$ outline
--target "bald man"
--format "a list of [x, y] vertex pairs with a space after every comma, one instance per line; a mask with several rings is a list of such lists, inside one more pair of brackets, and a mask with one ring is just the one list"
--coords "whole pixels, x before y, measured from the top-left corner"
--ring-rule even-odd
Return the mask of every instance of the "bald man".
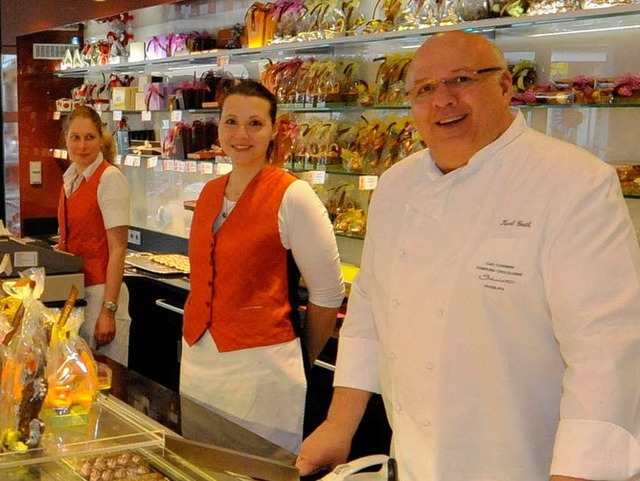
[[614, 169], [586, 151], [528, 128], [522, 115], [510, 110], [511, 78], [502, 52], [483, 36], [456, 31], [431, 36], [415, 54], [407, 86], [414, 122], [429, 148], [403, 160], [382, 175], [370, 207], [361, 271], [351, 290], [347, 316], [341, 331], [333, 400], [326, 420], [303, 444], [297, 463], [302, 476], [344, 462], [371, 393], [381, 393], [393, 432], [392, 448], [401, 481], [494, 481], [629, 480], [640, 471], [640, 251]]

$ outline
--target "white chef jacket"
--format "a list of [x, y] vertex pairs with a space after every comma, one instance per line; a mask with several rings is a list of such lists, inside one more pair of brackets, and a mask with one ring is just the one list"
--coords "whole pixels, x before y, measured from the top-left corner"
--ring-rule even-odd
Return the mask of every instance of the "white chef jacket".
[[[299, 452], [302, 436], [306, 390], [306, 383], [300, 338], [279, 344], [220, 353], [209, 333], [205, 333], [192, 347], [182, 338], [180, 392], [249, 430], [294, 453]], [[285, 192], [278, 214], [278, 225], [283, 248], [291, 250], [309, 292], [309, 301], [321, 307], [335, 308], [343, 304], [344, 288], [335, 236], [325, 207], [307, 182], [299, 180], [291, 183]], [[182, 425], [184, 437], [195, 438], [198, 426], [190, 426], [188, 418]], [[214, 230], [218, 229], [224, 220], [222, 211], [214, 223]]]
[[443, 175], [426, 151], [414, 154], [384, 173], [371, 203], [361, 271], [351, 290], [347, 317], [341, 332], [335, 385], [381, 392], [394, 434], [392, 449], [398, 461], [400, 481], [547, 481], [550, 473], [608, 481], [627, 479], [640, 471], [640, 256], [637, 242], [614, 170], [584, 150], [529, 129], [520, 113], [501, 137], [477, 153], [465, 167]]

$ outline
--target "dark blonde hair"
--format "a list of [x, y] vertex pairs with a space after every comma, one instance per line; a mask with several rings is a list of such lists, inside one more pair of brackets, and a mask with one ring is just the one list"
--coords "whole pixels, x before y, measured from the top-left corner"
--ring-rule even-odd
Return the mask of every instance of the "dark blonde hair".
[[67, 134], [71, 124], [77, 118], [89, 119], [101, 136], [101, 151], [105, 160], [113, 165], [115, 159], [116, 151], [115, 141], [107, 130], [96, 110], [89, 106], [83, 105], [75, 108], [67, 118], [65, 132], [65, 137]]

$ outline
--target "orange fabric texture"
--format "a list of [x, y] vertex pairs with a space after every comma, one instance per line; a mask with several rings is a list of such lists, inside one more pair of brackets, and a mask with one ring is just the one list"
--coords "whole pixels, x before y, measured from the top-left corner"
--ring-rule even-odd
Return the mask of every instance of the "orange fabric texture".
[[286, 188], [297, 179], [283, 170], [267, 165], [252, 180], [229, 216], [214, 236], [213, 225], [223, 206], [224, 192], [230, 175], [210, 181], [203, 190], [196, 204], [189, 242], [190, 272], [190, 293], [185, 306], [183, 334], [188, 344], [193, 345], [208, 329], [220, 352], [277, 344], [289, 341], [296, 337], [289, 316], [291, 308], [288, 298], [287, 267], [287, 252], [281, 242], [278, 225], [278, 213]]
[[106, 231], [102, 214], [98, 203], [97, 192], [100, 179], [105, 169], [109, 166], [109, 162], [103, 161], [87, 181], [83, 180], [79, 188], [67, 198], [62, 186], [58, 209], [58, 217], [60, 236], [59, 248], [82, 258], [84, 262], [83, 272], [85, 277], [85, 286], [88, 286], [105, 283], [109, 254]]

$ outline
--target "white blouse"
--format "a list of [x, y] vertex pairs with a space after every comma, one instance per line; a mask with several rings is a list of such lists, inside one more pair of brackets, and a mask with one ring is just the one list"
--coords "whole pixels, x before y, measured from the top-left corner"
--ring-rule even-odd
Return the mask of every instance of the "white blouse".
[[[128, 183], [124, 175], [117, 167], [110, 165], [105, 169], [99, 183], [97, 193], [98, 203], [104, 220], [105, 228], [106, 229], [130, 224], [130, 193]], [[80, 186], [82, 179], [89, 180], [104, 158], [100, 152], [95, 161], [85, 169], [81, 175], [78, 174], [75, 163], [72, 163], [63, 175], [63, 181], [65, 192], [67, 198]]]

